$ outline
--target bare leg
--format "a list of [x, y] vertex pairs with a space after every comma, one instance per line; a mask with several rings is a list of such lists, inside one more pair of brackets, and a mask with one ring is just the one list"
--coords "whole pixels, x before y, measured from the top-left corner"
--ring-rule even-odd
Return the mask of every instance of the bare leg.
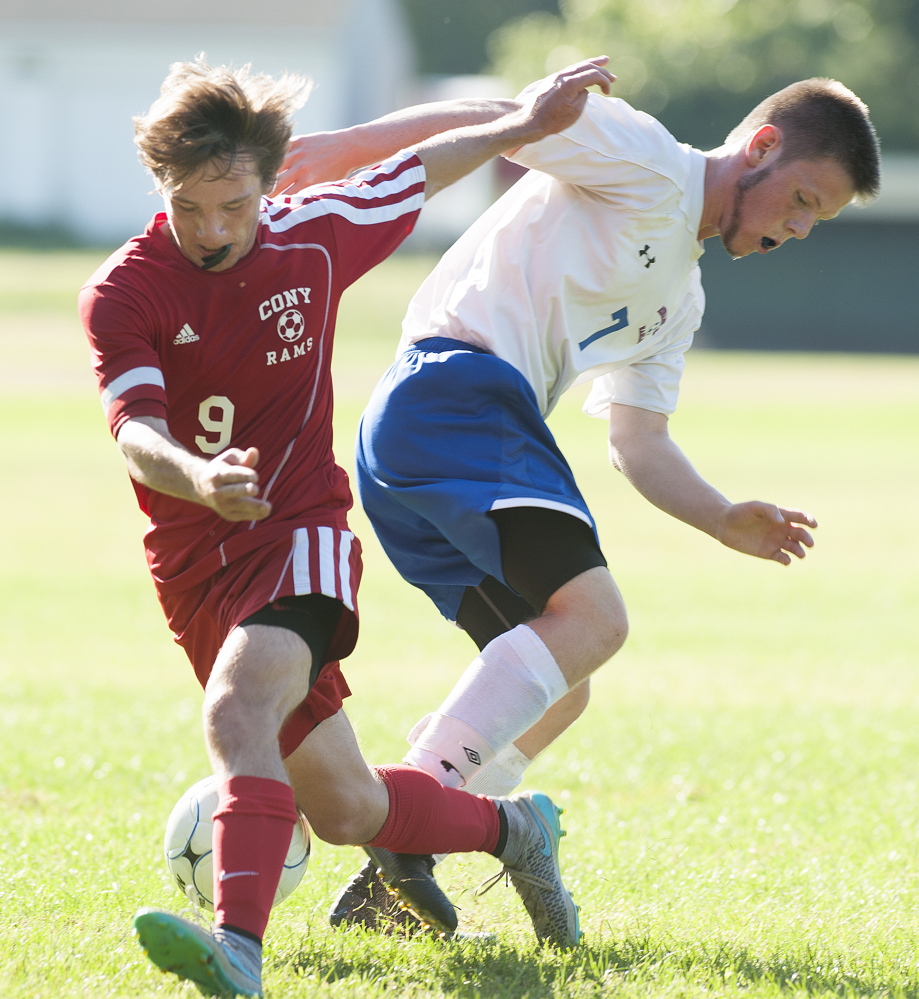
[[525, 757], [532, 760], [555, 740], [572, 724], [577, 720], [586, 708], [589, 701], [590, 691], [590, 679], [581, 682], [548, 709], [541, 719], [513, 743]]
[[540, 637], [554, 657], [569, 686], [573, 688], [614, 655], [623, 646], [627, 633], [627, 616], [621, 595], [607, 568], [597, 567], [583, 572], [558, 589], [549, 599], [542, 614], [526, 624]]
[[[495, 637], [465, 671], [449, 695], [420, 734], [406, 758], [411, 764], [426, 770], [451, 787], [462, 787], [510, 745], [520, 740], [532, 752], [538, 752], [570, 724], [582, 709], [589, 691], [571, 692], [623, 645], [627, 630], [626, 612], [619, 592], [606, 567], [596, 567], [585, 571], [558, 589], [549, 599], [541, 616]], [[550, 707], [561, 702], [561, 706], [547, 718]]]
[[317, 726], [284, 762], [299, 807], [318, 836], [327, 842], [340, 845], [366, 843], [375, 837], [386, 819], [389, 807], [389, 797], [385, 785], [363, 759], [351, 726], [344, 712], [340, 711]]
[[262, 625], [235, 628], [227, 638], [219, 653], [206, 688], [204, 706], [205, 737], [213, 769], [221, 781], [236, 776], [263, 777], [287, 783], [287, 775], [281, 759], [277, 739], [283, 720], [308, 693], [311, 657], [307, 644], [291, 630]]

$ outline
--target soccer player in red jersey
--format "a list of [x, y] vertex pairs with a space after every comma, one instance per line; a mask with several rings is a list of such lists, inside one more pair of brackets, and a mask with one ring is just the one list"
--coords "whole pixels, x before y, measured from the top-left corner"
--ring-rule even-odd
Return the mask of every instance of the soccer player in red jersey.
[[[364, 844], [404, 899], [439, 929], [453, 930], [456, 916], [426, 869], [406, 871], [389, 851], [405, 854], [482, 850], [494, 853], [511, 869], [551, 880], [551, 896], [520, 889], [539, 936], [567, 944], [577, 915], [544, 844], [557, 839], [557, 817], [544, 795], [495, 800], [446, 789], [425, 773], [403, 766], [368, 768], [341, 707], [349, 691], [339, 666], [356, 642], [360, 547], [346, 524], [351, 498], [346, 475], [333, 460], [330, 358], [338, 301], [345, 288], [395, 249], [411, 230], [424, 199], [498, 153], [561, 130], [577, 119], [591, 84], [607, 89], [611, 77], [600, 58], [565, 70], [525, 102], [482, 102], [426, 106], [396, 118], [373, 157], [386, 160], [350, 179], [268, 199], [290, 139], [292, 111], [304, 100], [304, 84], [194, 63], [174, 65], [149, 113], [136, 120], [136, 143], [166, 205], [143, 232], [112, 255], [81, 289], [80, 304], [108, 421], [127, 462], [140, 507], [151, 517], [145, 540], [148, 562], [166, 618], [205, 688], [204, 726], [208, 752], [222, 788], [214, 819], [215, 933], [166, 912], [142, 909], [134, 925], [150, 959], [216, 995], [261, 995], [261, 942], [299, 805], [318, 836], [334, 843]], [[551, 924], [559, 900], [564, 928]]]

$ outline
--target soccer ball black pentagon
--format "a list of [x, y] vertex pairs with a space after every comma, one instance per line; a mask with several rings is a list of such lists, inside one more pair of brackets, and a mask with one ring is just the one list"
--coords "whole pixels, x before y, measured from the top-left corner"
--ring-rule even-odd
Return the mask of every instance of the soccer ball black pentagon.
[[302, 336], [305, 326], [304, 318], [300, 312], [294, 309], [289, 309], [279, 316], [277, 326], [277, 330], [280, 337], [287, 342], [293, 342], [297, 340]]

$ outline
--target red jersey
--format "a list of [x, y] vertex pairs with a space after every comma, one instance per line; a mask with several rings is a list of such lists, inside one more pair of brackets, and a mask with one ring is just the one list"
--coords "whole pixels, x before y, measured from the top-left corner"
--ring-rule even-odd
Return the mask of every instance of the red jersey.
[[173, 436], [190, 451], [209, 459], [230, 447], [258, 447], [260, 496], [273, 503], [272, 515], [262, 522], [228, 522], [206, 507], [158, 493], [134, 482], [140, 505], [151, 520], [145, 539], [151, 571], [158, 580], [169, 580], [219, 556], [219, 564], [301, 527], [322, 524], [344, 531], [352, 500], [346, 474], [335, 462], [332, 449], [332, 385], [330, 363], [338, 303], [345, 288], [390, 254], [411, 231], [424, 200], [424, 169], [416, 155], [404, 151], [379, 166], [341, 182], [317, 186], [286, 198], [263, 200], [255, 245], [248, 255], [228, 270], [208, 273], [187, 260], [171, 240], [164, 213], [156, 216], [143, 234], [116, 251], [81, 289], [78, 307], [93, 353], [103, 404], [113, 435], [129, 417], [151, 416], [165, 419]]

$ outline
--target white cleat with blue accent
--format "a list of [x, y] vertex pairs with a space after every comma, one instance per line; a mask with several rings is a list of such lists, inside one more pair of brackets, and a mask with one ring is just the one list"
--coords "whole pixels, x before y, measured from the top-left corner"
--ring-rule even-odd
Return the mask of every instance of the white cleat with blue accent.
[[539, 792], [524, 792], [510, 797], [494, 799], [504, 813], [507, 823], [507, 843], [500, 859], [504, 866], [501, 872], [484, 883], [476, 893], [487, 891], [503, 877], [510, 880], [520, 896], [531, 918], [538, 940], [566, 948], [576, 946], [581, 937], [578, 910], [562, 881], [558, 858], [559, 841], [565, 834], [558, 820], [563, 810], [555, 806], [549, 797]]

